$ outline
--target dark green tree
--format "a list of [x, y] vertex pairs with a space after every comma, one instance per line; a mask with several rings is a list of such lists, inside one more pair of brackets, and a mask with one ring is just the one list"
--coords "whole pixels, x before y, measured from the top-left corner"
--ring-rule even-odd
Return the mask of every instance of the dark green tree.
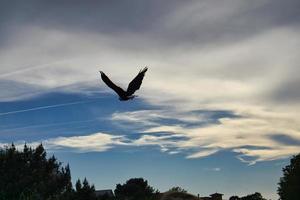
[[60, 162], [53, 156], [49, 158], [46, 157], [46, 152], [42, 144], [38, 145], [35, 149], [29, 148], [25, 143], [23, 151], [18, 151], [13, 143], [12, 145], [0, 149], [0, 199], [8, 199], [12, 200], [29, 199], [33, 200], [38, 199], [45, 199], [49, 200], [56, 199], [60, 199], [60, 197], [73, 192], [71, 180], [71, 176], [69, 166], [62, 167]]
[[75, 185], [76, 190], [74, 194], [74, 200], [96, 200], [97, 198], [96, 199], [95, 189], [94, 185], [90, 185], [86, 178], [85, 178], [81, 184], [81, 181], [78, 179]]
[[300, 154], [297, 155], [292, 157], [290, 161], [290, 164], [283, 168], [283, 177], [280, 178], [278, 190], [278, 195], [280, 196], [280, 200], [299, 200], [300, 198]]
[[263, 198], [261, 194], [257, 192], [253, 193], [255, 194], [252, 194], [239, 198], [241, 200], [265, 200], [267, 199]]
[[241, 199], [237, 196], [232, 196], [228, 199], [231, 200], [239, 200]]
[[75, 188], [77, 192], [81, 191], [82, 187], [82, 185], [80, 179], [78, 179], [75, 184]]
[[255, 194], [250, 194], [246, 196], [243, 197], [233, 196], [230, 197], [229, 200], [267, 200], [258, 192], [253, 193]]
[[155, 199], [158, 193], [158, 192], [154, 190], [150, 185], [149, 187], [147, 180], [145, 180], [142, 178], [134, 178], [127, 180], [125, 184], [121, 185], [122, 184], [117, 184], [114, 192], [117, 200], [138, 200]]
[[176, 186], [177, 187], [173, 187], [168, 190], [168, 192], [176, 192], [187, 193], [187, 190], [184, 189], [180, 187]]

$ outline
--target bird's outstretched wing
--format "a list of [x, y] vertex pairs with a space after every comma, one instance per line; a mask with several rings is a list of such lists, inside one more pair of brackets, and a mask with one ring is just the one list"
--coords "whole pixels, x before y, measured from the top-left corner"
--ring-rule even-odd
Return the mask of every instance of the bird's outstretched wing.
[[116, 85], [106, 76], [104, 72], [100, 71], [101, 77], [105, 84], [116, 92], [120, 97], [125, 96], [126, 96], [126, 92], [120, 87]]
[[141, 70], [138, 74], [129, 84], [127, 90], [127, 95], [133, 95], [135, 91], [139, 89], [141, 85], [146, 72], [148, 69], [146, 66], [145, 68]]

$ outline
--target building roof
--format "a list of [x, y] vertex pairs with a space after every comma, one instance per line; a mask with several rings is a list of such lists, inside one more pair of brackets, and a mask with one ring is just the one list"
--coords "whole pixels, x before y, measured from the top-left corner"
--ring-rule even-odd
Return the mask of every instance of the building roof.
[[211, 200], [211, 197], [200, 197], [201, 200]]
[[215, 193], [210, 195], [211, 197], [216, 196], [223, 196], [224, 194], [219, 193]]

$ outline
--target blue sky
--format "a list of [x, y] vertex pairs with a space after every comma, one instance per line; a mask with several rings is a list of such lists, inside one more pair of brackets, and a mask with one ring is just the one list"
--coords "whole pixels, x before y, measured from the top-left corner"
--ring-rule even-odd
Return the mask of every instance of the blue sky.
[[[300, 120], [299, 66], [299, 1], [276, 1], [195, 1], [94, 1], [88, 2], [76, 1], [71, 4], [67, 1], [1, 1], [0, 9], [0, 146], [13, 142], [20, 146], [26, 142], [33, 146], [42, 142], [50, 154], [54, 153], [63, 163], [70, 163], [73, 180], [86, 177], [99, 189], [114, 188], [116, 184], [133, 177], [144, 177], [156, 188], [164, 191], [175, 185], [181, 186], [194, 194], [207, 195], [216, 192], [224, 193], [226, 197], [249, 194], [257, 191], [269, 198], [277, 198], [276, 190], [282, 167], [288, 163], [290, 156], [300, 152]], [[115, 82], [125, 88], [129, 82], [144, 65], [149, 67], [137, 98], [127, 102], [120, 102], [114, 93], [101, 81], [98, 71], [102, 70]]]

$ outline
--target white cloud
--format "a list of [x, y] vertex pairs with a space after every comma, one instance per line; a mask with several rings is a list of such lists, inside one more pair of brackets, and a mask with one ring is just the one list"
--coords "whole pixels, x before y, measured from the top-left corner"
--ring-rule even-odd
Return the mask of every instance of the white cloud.
[[[35, 141], [27, 143], [28, 146], [35, 147], [40, 144], [42, 143], [45, 148], [51, 150], [70, 149], [71, 151], [82, 152], [91, 152], [89, 151], [101, 152], [106, 151], [112, 148], [117, 145], [127, 145], [126, 140], [124, 136], [111, 135], [106, 133], [93, 133], [93, 134], [81, 136], [60, 137], [45, 139], [47, 140]], [[17, 148], [22, 149], [25, 143], [25, 141], [16, 141], [14, 143]], [[0, 147], [6, 146], [10, 144], [7, 143], [0, 143]]]
[[116, 145], [125, 145], [124, 139], [126, 139], [122, 136], [117, 136], [104, 133], [94, 133], [94, 134], [82, 136], [62, 137], [55, 138], [51, 139], [49, 139], [43, 142], [47, 148], [54, 150], [52, 149], [70, 148], [80, 152], [96, 151], [97, 152], [107, 151], [107, 150], [112, 148]]
[[[141, 137], [132, 143], [136, 145], [157, 145], [164, 149], [163, 152], [176, 151], [185, 153], [189, 159], [206, 157], [223, 150], [237, 152], [239, 160], [252, 164], [256, 162], [273, 160], [285, 158], [300, 151], [300, 147], [294, 144], [283, 143], [279, 140], [276, 140], [274, 136], [281, 134], [288, 136], [296, 140], [300, 141], [299, 129], [300, 125], [296, 120], [290, 120], [291, 115], [287, 113], [283, 113], [260, 110], [262, 108], [253, 106], [253, 110], [246, 112], [240, 112], [240, 117], [220, 117], [214, 122], [202, 124], [202, 122], [208, 121], [203, 115], [198, 117], [198, 124], [192, 126], [174, 125], [166, 125], [162, 122], [154, 124], [144, 127], [141, 131]], [[133, 117], [128, 120], [128, 127], [133, 120], [136, 123], [143, 122], [147, 115], [147, 121], [155, 120], [157, 111], [153, 110], [154, 114], [145, 115], [145, 112], [134, 112], [131, 116], [127, 111], [126, 115], [118, 115], [118, 119], [124, 121], [129, 116]], [[178, 111], [173, 113], [173, 116], [167, 116], [171, 119], [180, 119], [180, 116], [189, 115], [189, 112], [183, 113]], [[158, 133], [164, 133], [167, 135], [155, 135]], [[207, 114], [206, 118], [211, 118], [212, 116]], [[243, 157], [249, 157], [245, 160]], [[151, 133], [153, 135], [146, 135]]]
[[171, 155], [177, 154], [181, 152], [177, 151], [169, 151], [168, 153]]
[[[299, 83], [299, 75], [300, 29], [296, 24], [277, 24], [271, 20], [258, 23], [256, 16], [249, 16], [250, 11], [255, 11], [266, 3], [259, 1], [252, 3], [233, 1], [220, 6], [218, 0], [211, 3], [193, 3], [177, 9], [165, 15], [150, 33], [144, 34], [137, 32], [123, 33], [117, 36], [85, 30], [77, 31], [54, 28], [50, 26], [46, 29], [37, 25], [19, 26], [17, 33], [12, 34], [10, 39], [0, 50], [0, 80], [9, 82], [13, 89], [9, 90], [1, 89], [0, 101], [10, 101], [27, 97], [26, 93], [33, 94], [32, 90], [44, 91], [53, 90], [85, 92], [88, 87], [107, 87], [100, 81], [98, 70], [102, 69], [115, 81], [125, 88], [141, 67], [148, 64], [149, 69], [143, 83], [142, 88], [138, 93], [140, 98], [152, 105], [161, 107], [163, 110], [139, 111], [122, 113], [117, 112], [112, 115], [112, 121], [138, 124], [145, 126], [139, 139], [132, 141], [132, 145], [159, 145], [163, 151], [175, 151], [194, 150], [193, 154], [188, 153], [187, 158], [197, 158], [210, 155], [222, 150], [231, 150], [245, 156], [252, 157], [252, 162], [278, 159], [300, 152], [299, 147], [288, 144], [282, 144], [271, 137], [279, 133], [300, 140], [300, 99], [287, 103], [277, 96], [283, 93], [286, 99], [295, 98], [292, 93], [287, 83]], [[112, 138], [106, 135], [97, 134], [88, 137], [82, 136], [49, 140], [49, 144], [85, 150], [105, 150], [116, 144], [121, 143], [121, 138]], [[192, 110], [227, 110], [241, 117], [220, 119], [220, 123], [211, 123], [207, 126], [203, 126], [203, 122], [209, 121], [209, 117], [192, 114]], [[165, 124], [155, 119], [181, 119], [179, 124]], [[170, 137], [149, 134], [152, 132], [170, 132]], [[28, 86], [26, 90], [12, 83], [17, 83]], [[174, 140], [174, 135], [180, 135], [186, 139]], [[103, 139], [105, 145], [98, 144], [97, 139]], [[247, 146], [254, 146], [261, 149], [246, 148]], [[197, 123], [191, 127], [188, 123]], [[268, 28], [263, 28], [265, 22]]]
[[219, 151], [217, 149], [214, 149], [210, 150], [206, 150], [200, 151], [196, 153], [194, 153], [186, 157], [191, 159], [194, 158], [199, 158], [206, 157], [215, 153]]
[[205, 168], [204, 170], [208, 171], [212, 171], [217, 172], [221, 171], [221, 168], [217, 167], [213, 168]]

